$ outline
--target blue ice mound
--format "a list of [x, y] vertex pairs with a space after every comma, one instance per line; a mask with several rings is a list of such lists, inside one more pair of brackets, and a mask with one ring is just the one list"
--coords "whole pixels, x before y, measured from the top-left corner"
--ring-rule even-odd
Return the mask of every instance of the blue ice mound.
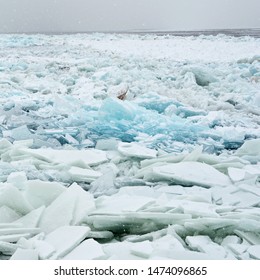
[[160, 136], [150, 145], [155, 148], [159, 142], [165, 141], [169, 142], [178, 141], [186, 143], [193, 143], [198, 140], [202, 131], [207, 131], [209, 127], [204, 127], [181, 118], [176, 115], [171, 117], [160, 114], [156, 111], [147, 109], [130, 102], [112, 98], [107, 98], [101, 106], [98, 113], [98, 117], [90, 127], [89, 129], [91, 133], [90, 138], [95, 134], [100, 138], [107, 138], [114, 137], [126, 142], [130, 142], [135, 141], [138, 135], [145, 134], [148, 136]]

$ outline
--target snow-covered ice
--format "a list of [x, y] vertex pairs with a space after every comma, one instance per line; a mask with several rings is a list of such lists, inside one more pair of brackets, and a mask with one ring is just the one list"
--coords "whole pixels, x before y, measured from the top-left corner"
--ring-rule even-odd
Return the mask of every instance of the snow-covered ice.
[[176, 37], [170, 35], [77, 34], [73, 35], [0, 35], [0, 259], [67, 259], [252, 259], [260, 259], [260, 106], [260, 39], [249, 37], [212, 36]]

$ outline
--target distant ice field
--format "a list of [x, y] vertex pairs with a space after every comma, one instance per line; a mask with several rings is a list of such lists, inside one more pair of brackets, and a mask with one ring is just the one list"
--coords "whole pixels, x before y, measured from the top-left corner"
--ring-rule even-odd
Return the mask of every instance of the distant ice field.
[[260, 259], [260, 46], [260, 39], [252, 36], [209, 35], [179, 36], [172, 34], [94, 34], [29, 35], [0, 35], [0, 259]]

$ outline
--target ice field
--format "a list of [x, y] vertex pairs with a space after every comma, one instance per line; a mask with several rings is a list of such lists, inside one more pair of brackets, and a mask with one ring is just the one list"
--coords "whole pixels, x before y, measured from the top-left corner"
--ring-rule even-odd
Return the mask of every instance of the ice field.
[[166, 35], [97, 34], [53, 35], [0, 35], [0, 259], [27, 259], [31, 260], [58, 259], [84, 260], [97, 259], [182, 259], [260, 259], [260, 38], [219, 35], [215, 36], [181, 37]]

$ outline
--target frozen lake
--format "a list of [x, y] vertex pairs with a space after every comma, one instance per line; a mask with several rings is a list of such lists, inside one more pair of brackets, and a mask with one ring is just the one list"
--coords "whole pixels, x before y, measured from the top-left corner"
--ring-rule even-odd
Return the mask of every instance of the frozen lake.
[[215, 35], [219, 31], [203, 32], [127, 34], [71, 34], [49, 35], [38, 34], [16, 35], [0, 35], [0, 259], [13, 259], [260, 259], [260, 119], [260, 47], [259, 30], [226, 30], [223, 34]]

